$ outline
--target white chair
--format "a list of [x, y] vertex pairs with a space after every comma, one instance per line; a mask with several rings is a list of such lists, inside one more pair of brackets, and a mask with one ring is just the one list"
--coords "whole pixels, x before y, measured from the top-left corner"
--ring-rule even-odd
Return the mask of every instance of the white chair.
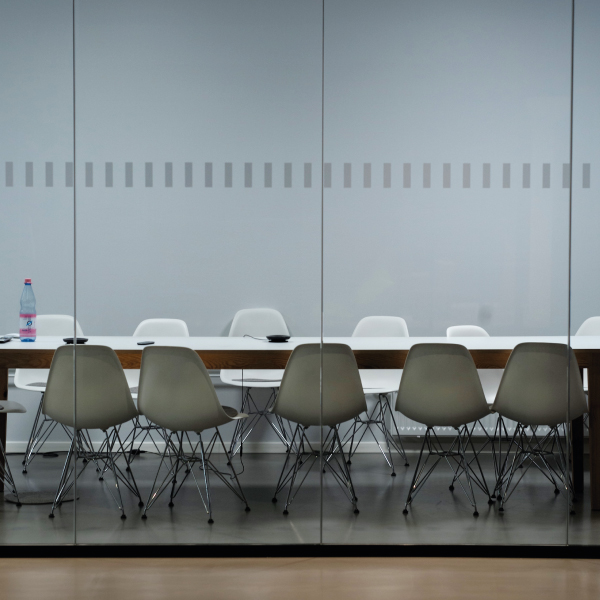
[[[339, 425], [355, 418], [367, 409], [359, 373], [353, 352], [348, 345], [325, 343], [321, 348], [321, 344], [306, 344], [295, 347], [286, 366], [279, 392], [272, 410], [274, 414], [296, 424], [290, 445], [272, 501], [277, 503], [277, 495], [289, 484], [289, 488], [283, 514], [288, 515], [288, 509], [301, 485], [312, 468], [322, 458], [323, 472], [331, 472], [353, 507], [354, 513], [358, 515], [357, 500], [349, 469], [346, 463], [342, 444], [339, 434]], [[310, 443], [306, 431], [311, 426], [322, 426], [330, 429], [323, 439], [322, 451]], [[302, 468], [306, 471], [300, 482], [295, 484]]]
[[[478, 372], [487, 401], [490, 406], [493, 404], [503, 373], [503, 369], [479, 369]], [[460, 326], [447, 327], [447, 338], [466, 337], [490, 337], [488, 332], [484, 329], [478, 326], [470, 325], [464, 325]]]
[[[142, 321], [135, 329], [133, 337], [145, 338], [139, 341], [152, 341], [156, 338], [171, 337], [189, 337], [189, 330], [185, 321], [171, 318], [155, 318]], [[161, 434], [160, 429], [140, 419], [141, 415], [133, 420], [133, 428], [124, 442], [132, 459], [139, 454], [145, 441], [149, 438], [158, 453], [162, 453], [151, 432], [156, 431]], [[137, 399], [140, 376], [140, 369], [125, 369], [125, 373], [133, 398]]]
[[[256, 370], [252, 369], [242, 370], [223, 369], [220, 373], [220, 377], [223, 383], [243, 388], [242, 395], [241, 412], [247, 414], [249, 418], [236, 424], [230, 447], [230, 455], [232, 459], [238, 452], [243, 454], [243, 444], [261, 419], [265, 419], [286, 447], [289, 447], [289, 434], [286, 430], [284, 424], [278, 416], [270, 413], [283, 375], [283, 370]], [[268, 335], [289, 335], [289, 330], [283, 317], [278, 310], [267, 308], [241, 309], [235, 315], [230, 328], [229, 337], [241, 337], [248, 336], [263, 339]], [[259, 407], [250, 390], [256, 388], [270, 389], [271, 393], [264, 408]]]
[[[23, 467], [23, 473], [27, 473], [27, 468], [41, 449], [57, 426], [56, 422], [42, 415], [43, 398], [49, 373], [49, 369], [15, 369], [14, 384], [16, 388], [41, 393], [41, 397], [35, 417], [22, 463]], [[75, 328], [77, 338], [84, 335], [79, 323], [75, 321], [73, 317], [68, 315], [38, 315], [36, 322], [38, 336], [73, 337]]]
[[[165, 448], [142, 518], [147, 518], [147, 511], [167, 488], [171, 487], [169, 506], [174, 506], [173, 500], [191, 472], [209, 517], [208, 523], [213, 524], [211, 491], [209, 474], [214, 473], [245, 505], [245, 511], [250, 510], [234, 469], [230, 466], [231, 474], [222, 473], [211, 460], [211, 454], [218, 440], [230, 465], [229, 456], [218, 427], [231, 422], [244, 420], [248, 416], [220, 404], [209, 374], [197, 353], [187, 348], [153, 346], [145, 348], [143, 352], [138, 402], [141, 411], [151, 422], [168, 431]], [[206, 500], [202, 496], [193, 468], [198, 461], [201, 465], [204, 478]], [[215, 432], [206, 445], [202, 437], [202, 432], [214, 428]], [[156, 485], [164, 463], [168, 463], [169, 468], [161, 483]], [[198, 433], [199, 442], [193, 442], [188, 435], [192, 432]], [[179, 472], [185, 468], [185, 476], [178, 482]], [[191, 451], [184, 450], [184, 444], [189, 444]], [[229, 477], [235, 481], [235, 487], [228, 481]]]
[[[515, 347], [507, 363], [494, 405], [493, 410], [503, 417], [517, 422], [502, 469], [500, 480], [496, 487], [500, 490], [500, 511], [504, 511], [504, 506], [531, 466], [535, 466], [554, 486], [554, 493], [558, 495], [561, 491], [567, 494], [570, 508], [573, 501], [573, 487], [570, 480], [569, 469], [562, 440], [565, 435], [567, 418], [576, 419], [588, 411], [578, 364], [573, 351], [565, 344], [541, 343], [522, 343]], [[538, 433], [538, 429], [543, 426], [550, 428], [546, 434]], [[568, 385], [568, 371], [570, 371], [570, 380]], [[509, 459], [512, 450], [513, 458]]]
[[[117, 497], [108, 489], [121, 511], [121, 519], [126, 518], [120, 490], [120, 483], [129, 489], [138, 498], [139, 506], [144, 506], [133, 474], [125, 475], [117, 465], [119, 455], [123, 456], [129, 468], [129, 460], [120, 438], [118, 426], [138, 416], [120, 361], [115, 352], [109, 347], [93, 345], [78, 345], [76, 359], [76, 395], [74, 395], [73, 375], [74, 365], [74, 345], [58, 347], [52, 361], [42, 408], [43, 414], [74, 431], [71, 442], [50, 515], [53, 519], [56, 507], [60, 506], [78, 478], [90, 462], [94, 462], [102, 472], [107, 469], [111, 470], [115, 478]], [[99, 429], [106, 433], [102, 451], [94, 452], [83, 436], [83, 431]], [[87, 458], [82, 469], [77, 474], [77, 464], [70, 466], [76, 449], [76, 456]]]
[[[0, 439], [0, 481], [2, 481], [5, 487], [9, 489], [15, 497], [17, 506], [20, 507], [21, 503], [15, 482], [9, 464], [4, 446]], [[26, 409], [18, 402], [4, 400], [0, 402], [0, 414], [26, 413]]]
[[[474, 510], [473, 515], [478, 516], [473, 484], [477, 485], [492, 501], [483, 472], [472, 443], [472, 430], [467, 425], [473, 424], [490, 413], [474, 362], [467, 348], [461, 345], [447, 343], [413, 344], [406, 359], [395, 408], [411, 420], [424, 424], [427, 428], [403, 512], [407, 515], [409, 507], [439, 462], [444, 458], [454, 473], [454, 481], [458, 481]], [[452, 427], [458, 432], [447, 450], [433, 430], [438, 426]], [[468, 446], [470, 446], [479, 472], [474, 471], [467, 457]], [[435, 457], [433, 465], [427, 469], [427, 463], [431, 456]], [[460, 478], [464, 474], [468, 487], [463, 486]], [[427, 457], [423, 460], [424, 448], [427, 448]]]
[[[394, 416], [391, 403], [399, 387], [402, 370], [396, 369], [361, 369], [359, 371], [365, 395], [370, 393], [376, 397], [376, 401], [371, 411], [356, 418], [352, 426], [343, 439], [343, 444], [351, 443], [348, 453], [348, 464], [351, 464], [351, 460], [364, 436], [368, 431], [377, 444], [391, 471], [391, 476], [396, 476], [392, 453], [394, 449], [402, 458], [408, 467], [408, 461]], [[402, 317], [388, 316], [369, 316], [360, 320], [351, 337], [409, 337], [408, 329], [405, 321]], [[376, 429], [382, 434], [389, 456], [376, 435]], [[397, 441], [392, 437], [395, 430]], [[395, 429], [390, 431], [390, 424]]]

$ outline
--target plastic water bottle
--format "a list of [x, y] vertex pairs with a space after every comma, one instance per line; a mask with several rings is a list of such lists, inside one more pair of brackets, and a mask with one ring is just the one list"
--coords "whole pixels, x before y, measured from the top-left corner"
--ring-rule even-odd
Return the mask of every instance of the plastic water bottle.
[[20, 302], [20, 338], [22, 342], [32, 342], [36, 340], [36, 301], [31, 284], [31, 279], [25, 279], [25, 283]]

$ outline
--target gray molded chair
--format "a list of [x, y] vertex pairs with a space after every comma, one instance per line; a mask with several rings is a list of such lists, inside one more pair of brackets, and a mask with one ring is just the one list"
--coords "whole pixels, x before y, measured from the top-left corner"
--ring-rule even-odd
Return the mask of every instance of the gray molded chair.
[[[290, 445], [272, 501], [277, 503], [277, 495], [289, 484], [284, 514], [288, 515], [288, 509], [302, 483], [312, 468], [322, 458], [323, 471], [332, 473], [354, 508], [354, 512], [358, 514], [357, 501], [350, 473], [346, 461], [339, 433], [339, 425], [354, 419], [366, 410], [366, 402], [355, 357], [349, 346], [342, 344], [323, 344], [321, 354], [321, 344], [304, 344], [295, 348], [287, 364], [276, 400], [272, 410], [276, 415], [295, 424]], [[330, 430], [323, 437], [323, 453], [311, 444], [306, 433], [309, 427], [322, 425]], [[306, 471], [300, 483], [295, 487], [301, 468]], [[322, 378], [322, 408], [321, 403], [321, 360], [323, 365]]]
[[[200, 463], [204, 479], [206, 499], [199, 493], [209, 517], [208, 523], [213, 524], [211, 491], [209, 475], [213, 473], [245, 504], [246, 511], [250, 510], [234, 469], [230, 464], [230, 457], [217, 427], [245, 419], [247, 415], [220, 404], [209, 374], [197, 353], [189, 348], [152, 346], [143, 349], [138, 400], [140, 411], [153, 423], [167, 431], [165, 448], [142, 518], [147, 518], [147, 511], [167, 488], [171, 487], [169, 506], [174, 506], [173, 500], [191, 472], [199, 491], [201, 491], [192, 468], [196, 463]], [[231, 474], [221, 472], [210, 459], [217, 440], [220, 444], [230, 467]], [[206, 429], [216, 428], [208, 443], [204, 442], [202, 434]], [[169, 467], [159, 486], [156, 486], [164, 463]], [[196, 432], [200, 438], [193, 443], [188, 434]], [[184, 468], [185, 474], [178, 482], [178, 474]], [[188, 443], [191, 451], [183, 449]], [[235, 488], [228, 480], [235, 480]]]
[[[1, 441], [0, 442], [0, 479], [4, 484], [5, 488], [12, 492], [15, 497], [16, 505], [20, 507], [21, 503], [15, 482], [10, 468], [5, 449]], [[27, 412], [24, 406], [19, 403], [12, 401], [2, 400], [4, 401], [0, 401], [0, 414], [26, 413]]]
[[[108, 488], [121, 512], [121, 519], [126, 518], [119, 484], [125, 485], [138, 499], [140, 507], [143, 503], [133, 473], [125, 474], [116, 463], [121, 454], [129, 468], [129, 459], [119, 435], [119, 426], [135, 418], [138, 414], [120, 362], [115, 352], [109, 347], [94, 345], [78, 345], [76, 359], [76, 397], [73, 391], [74, 345], [60, 346], [56, 351], [51, 366], [42, 408], [43, 414], [66, 427], [76, 430], [69, 449], [50, 515], [53, 519], [56, 507], [60, 505], [74, 485], [75, 477], [79, 478], [89, 463], [95, 463], [102, 476], [107, 469], [112, 471], [115, 479], [117, 497]], [[99, 451], [95, 451], [85, 436], [85, 431], [99, 429], [105, 433], [105, 439]], [[84, 458], [84, 464], [81, 470], [74, 474], [78, 464], [71, 464], [75, 450], [77, 458]]]
[[[41, 450], [44, 444], [48, 439], [58, 424], [54, 421], [42, 415], [43, 398], [49, 373], [49, 369], [15, 369], [14, 384], [16, 388], [41, 393], [41, 397], [32, 427], [22, 463], [23, 467], [23, 473], [27, 473], [27, 468]], [[73, 337], [75, 328], [77, 337], [83, 337], [83, 332], [78, 322], [71, 315], [37, 315], [37, 336]], [[68, 434], [70, 433], [63, 427]]]
[[[410, 419], [423, 424], [427, 427], [403, 513], [408, 514], [408, 508], [439, 462], [444, 458], [455, 475], [449, 490], [454, 490], [454, 482], [458, 481], [474, 510], [474, 516], [478, 516], [473, 484], [477, 485], [491, 500], [486, 481], [471, 439], [474, 426], [478, 420], [490, 414], [490, 412], [474, 362], [467, 348], [461, 345], [445, 343], [413, 345], [406, 359], [395, 408]], [[435, 432], [434, 427], [452, 427], [458, 432], [446, 449]], [[471, 462], [466, 458], [469, 445], [474, 456]], [[426, 470], [428, 460], [435, 456], [433, 465]], [[473, 460], [477, 467], [477, 473], [472, 467]], [[466, 488], [462, 482], [462, 474], [466, 480]], [[427, 457], [423, 460], [424, 450], [427, 449]]]
[[[249, 419], [239, 421], [235, 427], [230, 446], [231, 457], [243, 452], [243, 444], [256, 426], [261, 420], [265, 420], [285, 446], [289, 448], [289, 433], [285, 428], [285, 424], [271, 411], [283, 374], [283, 370], [267, 369], [261, 370], [247, 369], [243, 370], [221, 369], [220, 374], [221, 381], [228, 385], [242, 387], [242, 395], [241, 412], [248, 414]], [[266, 335], [290, 335], [287, 325], [283, 316], [279, 311], [269, 308], [253, 308], [239, 310], [233, 318], [228, 337], [243, 337], [247, 336], [266, 339]], [[257, 388], [270, 389], [270, 395], [262, 408], [252, 394], [252, 390]]]
[[[554, 486], [554, 494], [565, 492], [572, 507], [573, 492], [562, 439], [566, 434], [564, 424], [587, 413], [587, 405], [578, 363], [572, 350], [566, 344], [530, 343], [517, 344], [510, 356], [492, 409], [503, 417], [517, 422], [502, 468], [497, 487], [500, 493], [500, 510], [504, 511], [504, 506], [531, 466], [535, 466]], [[538, 433], [539, 427], [548, 427], [548, 432]], [[566, 385], [570, 369], [570, 388]], [[567, 369], [567, 356], [569, 356], [569, 369]]]
[[[396, 477], [392, 451], [395, 450], [401, 457], [407, 467], [408, 461], [394, 416], [392, 408], [392, 399], [398, 391], [402, 370], [396, 369], [363, 369], [359, 370], [364, 392], [375, 396], [375, 402], [371, 411], [357, 417], [343, 439], [344, 446], [349, 443], [348, 458], [348, 464], [351, 464], [351, 460], [367, 432], [372, 436], [391, 470], [391, 475]], [[370, 316], [362, 318], [355, 328], [352, 337], [409, 337], [406, 321], [402, 317], [390, 316]], [[383, 443], [387, 448], [387, 452], [380, 442], [377, 432], [383, 437]], [[397, 437], [393, 438], [394, 430]]]
[[[176, 338], [181, 337], [185, 338], [189, 337], [189, 330], [186, 322], [180, 319], [168, 318], [153, 318], [142, 321], [135, 329], [132, 337], [141, 337], [147, 340], [155, 341], [159, 338], [170, 337]], [[157, 443], [162, 441], [163, 433], [161, 429], [148, 423], [141, 413], [133, 421], [133, 428], [124, 441], [125, 446], [130, 455], [131, 460], [141, 453], [143, 444], [149, 439], [155, 449], [159, 454], [161, 451]], [[140, 369], [126, 369], [125, 373], [133, 398], [137, 399], [140, 375]], [[154, 434], [158, 434], [159, 440], [155, 439]]]

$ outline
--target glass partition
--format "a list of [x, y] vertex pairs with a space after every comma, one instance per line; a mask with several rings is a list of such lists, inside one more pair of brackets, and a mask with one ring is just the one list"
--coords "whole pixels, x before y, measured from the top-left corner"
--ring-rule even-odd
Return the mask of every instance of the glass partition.
[[[599, 10], [593, 0], [445, 1], [439, 0], [203, 0], [198, 2], [150, 0], [4, 1], [0, 9], [0, 164], [3, 334], [19, 334], [17, 305], [24, 278], [32, 278], [38, 339], [0, 343], [0, 410], [0, 440], [5, 441], [4, 501], [0, 511], [0, 544], [389, 544], [596, 545], [600, 474], [596, 475], [596, 395], [600, 393], [600, 314], [596, 305], [594, 168], [599, 124], [596, 107]], [[85, 338], [74, 354], [65, 344], [68, 337]], [[21, 309], [25, 324], [35, 312], [26, 302]], [[568, 369], [569, 343], [575, 358]]]
[[[270, 411], [282, 378], [286, 346], [271, 344], [264, 336], [275, 334], [320, 340], [321, 133], [321, 3], [288, 1], [172, 2], [126, 0], [115, 2], [76, 1], [77, 155], [79, 170], [77, 269], [78, 314], [93, 343], [121, 349], [120, 356], [137, 407], [145, 413], [121, 425], [113, 449], [127, 520], [121, 521], [111, 472], [99, 484], [92, 464], [80, 478], [77, 537], [80, 543], [174, 544], [179, 543], [314, 543], [320, 540], [320, 479], [307, 478], [289, 516], [282, 515], [287, 491], [285, 484], [272, 502], [291, 439], [292, 425]], [[138, 371], [143, 342], [148, 362], [147, 385]], [[90, 431], [90, 443], [102, 454], [103, 433]], [[194, 362], [196, 350], [208, 368], [208, 375]], [[275, 352], [272, 360], [253, 361], [266, 350]], [[214, 406], [213, 388], [227, 413]], [[211, 404], [218, 417], [202, 416]], [[174, 356], [173, 346], [193, 350]], [[126, 455], [117, 453], [121, 441]]]
[[[598, 268], [594, 259], [598, 244], [594, 229], [599, 215], [597, 206], [598, 184], [594, 171], [599, 162], [600, 155], [597, 144], [600, 125], [596, 107], [600, 91], [600, 81], [596, 58], [600, 48], [597, 32], [600, 25], [600, 9], [596, 3], [583, 0], [577, 0], [575, 7], [573, 126], [572, 215], [571, 302], [571, 344], [586, 368], [582, 371], [584, 387], [588, 396], [590, 413], [574, 422], [574, 441], [573, 480], [577, 499], [576, 514], [571, 516], [569, 524], [569, 544], [597, 544], [599, 539], [598, 514], [600, 503], [598, 488], [600, 481], [594, 472], [598, 465], [594, 432], [594, 418], [593, 409], [597, 404], [596, 396], [595, 353], [600, 339], [598, 295]], [[577, 414], [576, 406], [572, 399], [570, 408]]]
[[[543, 415], [527, 423], [525, 414], [513, 409], [519, 395], [505, 391], [497, 413], [489, 414], [509, 354], [518, 342], [560, 342], [560, 404], [566, 416], [566, 351], [568, 314], [569, 198], [564, 169], [569, 160], [571, 2], [373, 2], [328, 0], [325, 4], [324, 219], [324, 340], [344, 337], [363, 352], [358, 359], [368, 408], [345, 426], [346, 454], [361, 514], [344, 509], [342, 498], [328, 498], [329, 480], [324, 488], [324, 541], [331, 543], [442, 544], [562, 544], [566, 543], [568, 441], [563, 424], [551, 428]], [[399, 371], [411, 345], [412, 368]], [[513, 372], [528, 362], [523, 354]], [[474, 368], [478, 365], [482, 391]]]
[[[71, 2], [59, 0], [55, 2], [3, 2], [0, 11], [0, 188], [1, 192], [0, 243], [2, 294], [0, 298], [0, 335], [13, 334], [17, 337], [0, 345], [0, 399], [9, 403], [0, 402], [0, 437], [4, 445], [0, 459], [4, 493], [0, 509], [0, 544], [71, 544], [74, 540], [73, 495], [66, 496], [60, 519], [48, 519], [69, 446], [70, 429], [42, 414], [41, 403], [47, 382], [52, 350], [74, 332], [74, 301], [73, 70]], [[73, 392], [64, 394], [61, 401], [67, 413], [72, 412]], [[19, 309], [19, 301], [26, 277], [32, 281]], [[72, 362], [66, 362], [65, 368], [72, 381]]]

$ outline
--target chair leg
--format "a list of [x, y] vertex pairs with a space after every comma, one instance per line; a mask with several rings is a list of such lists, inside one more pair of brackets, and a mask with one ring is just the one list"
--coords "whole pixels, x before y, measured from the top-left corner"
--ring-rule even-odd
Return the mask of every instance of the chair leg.
[[171, 473], [174, 473], [174, 466], [172, 462], [166, 476], [157, 489], [156, 484], [163, 465], [172, 450], [171, 439], [174, 434], [172, 432], [166, 440], [164, 452], [162, 454], [161, 460], [152, 486], [149, 493], [142, 516], [142, 519], [147, 519], [147, 512], [170, 483], [170, 479]]
[[20, 501], [17, 489], [10, 467], [4, 446], [0, 439], [0, 481], [2, 481], [6, 487], [10, 489], [17, 499], [16, 506], [21, 507], [22, 505]]
[[22, 471], [25, 475], [27, 472], [27, 468], [37, 455], [58, 424], [57, 422], [42, 414], [44, 396], [43, 392], [37, 409], [36, 414], [22, 462], [23, 467]]
[[420, 472], [419, 468], [421, 464], [425, 447], [428, 441], [429, 428], [428, 427], [423, 440], [414, 473], [412, 478], [404, 508], [403, 514], [408, 514], [408, 507], [412, 503], [413, 497], [413, 493], [417, 492], [417, 487], [418, 479], [425, 465], [425, 462]]
[[200, 446], [202, 466], [204, 478], [207, 501], [209, 517], [208, 521], [209, 525], [214, 523], [212, 516], [212, 505], [210, 489], [209, 470], [208, 463], [205, 455], [204, 446], [201, 434], [200, 434]]
[[[72, 481], [68, 486], [72, 474], [77, 465], [71, 467], [75, 446], [77, 442], [77, 435], [74, 435], [66, 458], [58, 485], [54, 501], [48, 518], [54, 518], [54, 512], [57, 506], [59, 506], [66, 495], [70, 490], [73, 485]], [[74, 476], [78, 476], [76, 472]]]
[[220, 442], [228, 464], [232, 473], [232, 476], [235, 480], [238, 491], [238, 496], [242, 499], [245, 504], [245, 511], [249, 513], [250, 509], [246, 497], [243, 491], [236, 472], [231, 464], [230, 457], [227, 450], [224, 442], [218, 428], [216, 428], [216, 433]]
[[[106, 429], [104, 432], [106, 437], [107, 451], [109, 466], [110, 470], [113, 472], [118, 499], [118, 501], [115, 497], [118, 506], [121, 511], [121, 518], [122, 520], [126, 519], [122, 497], [119, 484], [119, 479], [114, 459], [113, 447], [115, 442], [114, 438], [111, 443], [110, 437]], [[115, 436], [116, 438], [116, 431]]]

